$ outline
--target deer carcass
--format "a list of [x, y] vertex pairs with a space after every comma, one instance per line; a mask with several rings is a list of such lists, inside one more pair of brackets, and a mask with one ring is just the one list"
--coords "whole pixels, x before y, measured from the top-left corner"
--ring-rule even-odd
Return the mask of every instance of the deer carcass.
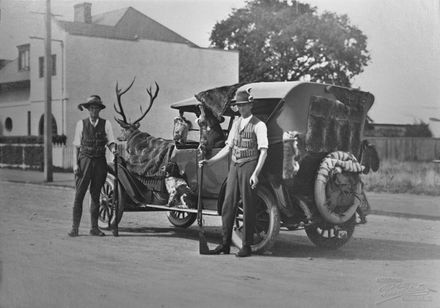
[[121, 134], [118, 138], [119, 141], [126, 141], [126, 150], [128, 154], [127, 161], [127, 169], [131, 172], [139, 176], [146, 177], [163, 177], [163, 173], [159, 168], [167, 163], [174, 147], [174, 141], [154, 137], [147, 133], [139, 130], [140, 122], [150, 110], [159, 92], [159, 86], [155, 82], [156, 88], [153, 95], [151, 87], [146, 89], [150, 99], [147, 109], [143, 112], [141, 106], [141, 116], [133, 122], [128, 122], [122, 105], [121, 98], [132, 86], [135, 80], [134, 78], [130, 85], [124, 90], [118, 89], [118, 82], [116, 85], [116, 92], [118, 107], [114, 105], [115, 110], [122, 118], [114, 118], [121, 127]]
[[[129, 172], [133, 174], [148, 188], [157, 192], [172, 192], [173, 199], [180, 198], [174, 191], [180, 192], [181, 188], [177, 187], [174, 189], [168, 185], [164, 185], [164, 180], [167, 175], [166, 166], [170, 165], [170, 159], [174, 146], [174, 141], [154, 137], [147, 133], [139, 130], [140, 122], [150, 110], [159, 92], [159, 87], [156, 82], [156, 89], [153, 94], [151, 87], [146, 89], [150, 99], [147, 109], [141, 112], [141, 116], [133, 122], [128, 122], [122, 105], [121, 98], [132, 86], [135, 80], [134, 78], [130, 85], [124, 90], [119, 89], [116, 83], [116, 92], [118, 107], [114, 105], [115, 111], [122, 117], [119, 119], [115, 117], [115, 119], [122, 129], [121, 136], [117, 138], [120, 141], [126, 141], [127, 161], [127, 168]], [[180, 199], [178, 201], [170, 200], [169, 205], [180, 202]]]

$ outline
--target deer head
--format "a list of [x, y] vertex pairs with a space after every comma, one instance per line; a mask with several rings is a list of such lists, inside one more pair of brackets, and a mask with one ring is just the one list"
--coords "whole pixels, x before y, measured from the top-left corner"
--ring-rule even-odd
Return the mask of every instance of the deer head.
[[115, 110], [122, 118], [119, 119], [115, 117], [115, 119], [121, 127], [121, 135], [117, 139], [120, 141], [125, 141], [132, 135], [139, 130], [140, 124], [139, 122], [143, 119], [150, 110], [152, 106], [155, 99], [156, 99], [159, 92], [159, 85], [155, 82], [156, 89], [152, 95], [152, 90], [151, 86], [148, 88], [146, 90], [150, 98], [150, 100], [147, 108], [144, 112], [142, 109], [142, 106], [140, 106], [141, 115], [138, 119], [133, 122], [128, 122], [127, 118], [124, 112], [122, 105], [121, 98], [132, 86], [135, 80], [135, 77], [130, 85], [125, 89], [119, 89], [117, 81], [116, 85], [115, 89], [119, 108], [119, 111], [115, 103], [114, 108]]

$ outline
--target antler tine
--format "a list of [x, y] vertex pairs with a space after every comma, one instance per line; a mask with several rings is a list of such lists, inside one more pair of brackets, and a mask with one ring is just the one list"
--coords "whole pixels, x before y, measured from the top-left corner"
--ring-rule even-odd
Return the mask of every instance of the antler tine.
[[119, 89], [118, 88], [118, 83], [116, 84], [117, 90], [119, 95], [122, 96], [124, 94], [131, 88], [135, 81], [136, 77], [137, 76], [135, 76], [130, 84], [125, 90]]
[[147, 88], [146, 90], [148, 93], [150, 97], [153, 101], [157, 96], [159, 91], [159, 84], [158, 86], [157, 82], [155, 82], [156, 88], [156, 90], [154, 95], [152, 98], [151, 92], [152, 94], [151, 89], [151, 85], [148, 90]]
[[125, 124], [127, 123], [122, 120], [115, 117], [114, 118], [119, 125], [123, 127], [124, 123]]
[[116, 86], [115, 89], [117, 97], [118, 107], [119, 105], [119, 111], [117, 108], [115, 104], [114, 103], [114, 108], [116, 112], [122, 116], [122, 120], [124, 123], [128, 123], [122, 106], [121, 97], [123, 95], [131, 88], [136, 78], [135, 76], [130, 84], [125, 90], [119, 89], [118, 84], [118, 82], [116, 82]]
[[[152, 90], [151, 85], [148, 89], [147, 87], [146, 90], [150, 98], [149, 106], [148, 107], [145, 112], [143, 112], [142, 116], [133, 123], [134, 124], [139, 122], [144, 118], [151, 108], [155, 99], [157, 98], [160, 88], [156, 81], [155, 83], [156, 89], [154, 95], [152, 94]], [[141, 109], [142, 111], [142, 108]]]

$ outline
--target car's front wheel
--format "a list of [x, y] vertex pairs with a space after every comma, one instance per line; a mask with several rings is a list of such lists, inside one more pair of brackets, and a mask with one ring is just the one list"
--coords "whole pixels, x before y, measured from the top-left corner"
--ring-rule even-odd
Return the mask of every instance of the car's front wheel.
[[170, 223], [175, 226], [178, 227], [182, 228], [186, 228], [192, 225], [196, 219], [197, 215], [193, 213], [182, 212], [178, 211], [170, 211], [167, 213], [167, 217]]
[[[115, 217], [117, 217], [118, 224], [121, 221], [123, 213], [125, 200], [124, 196], [124, 192], [121, 185], [119, 183], [118, 198], [118, 207], [117, 212], [115, 208], [116, 205], [114, 201], [114, 186], [115, 180], [114, 175], [108, 174], [106, 180], [100, 193], [100, 198], [99, 215], [98, 224], [100, 228], [105, 229], [110, 229], [115, 222]], [[116, 211], [119, 215], [114, 215]]]

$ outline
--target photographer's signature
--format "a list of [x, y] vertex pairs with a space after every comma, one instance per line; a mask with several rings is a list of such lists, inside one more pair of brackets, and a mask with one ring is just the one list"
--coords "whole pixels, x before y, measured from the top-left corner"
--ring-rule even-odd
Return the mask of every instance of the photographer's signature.
[[399, 300], [409, 302], [422, 301], [426, 302], [428, 301], [432, 301], [431, 293], [435, 293], [436, 291], [427, 287], [423, 284], [410, 282], [406, 282], [399, 278], [378, 278], [376, 282], [383, 284], [379, 289], [381, 300], [375, 303], [379, 305], [392, 300]]

